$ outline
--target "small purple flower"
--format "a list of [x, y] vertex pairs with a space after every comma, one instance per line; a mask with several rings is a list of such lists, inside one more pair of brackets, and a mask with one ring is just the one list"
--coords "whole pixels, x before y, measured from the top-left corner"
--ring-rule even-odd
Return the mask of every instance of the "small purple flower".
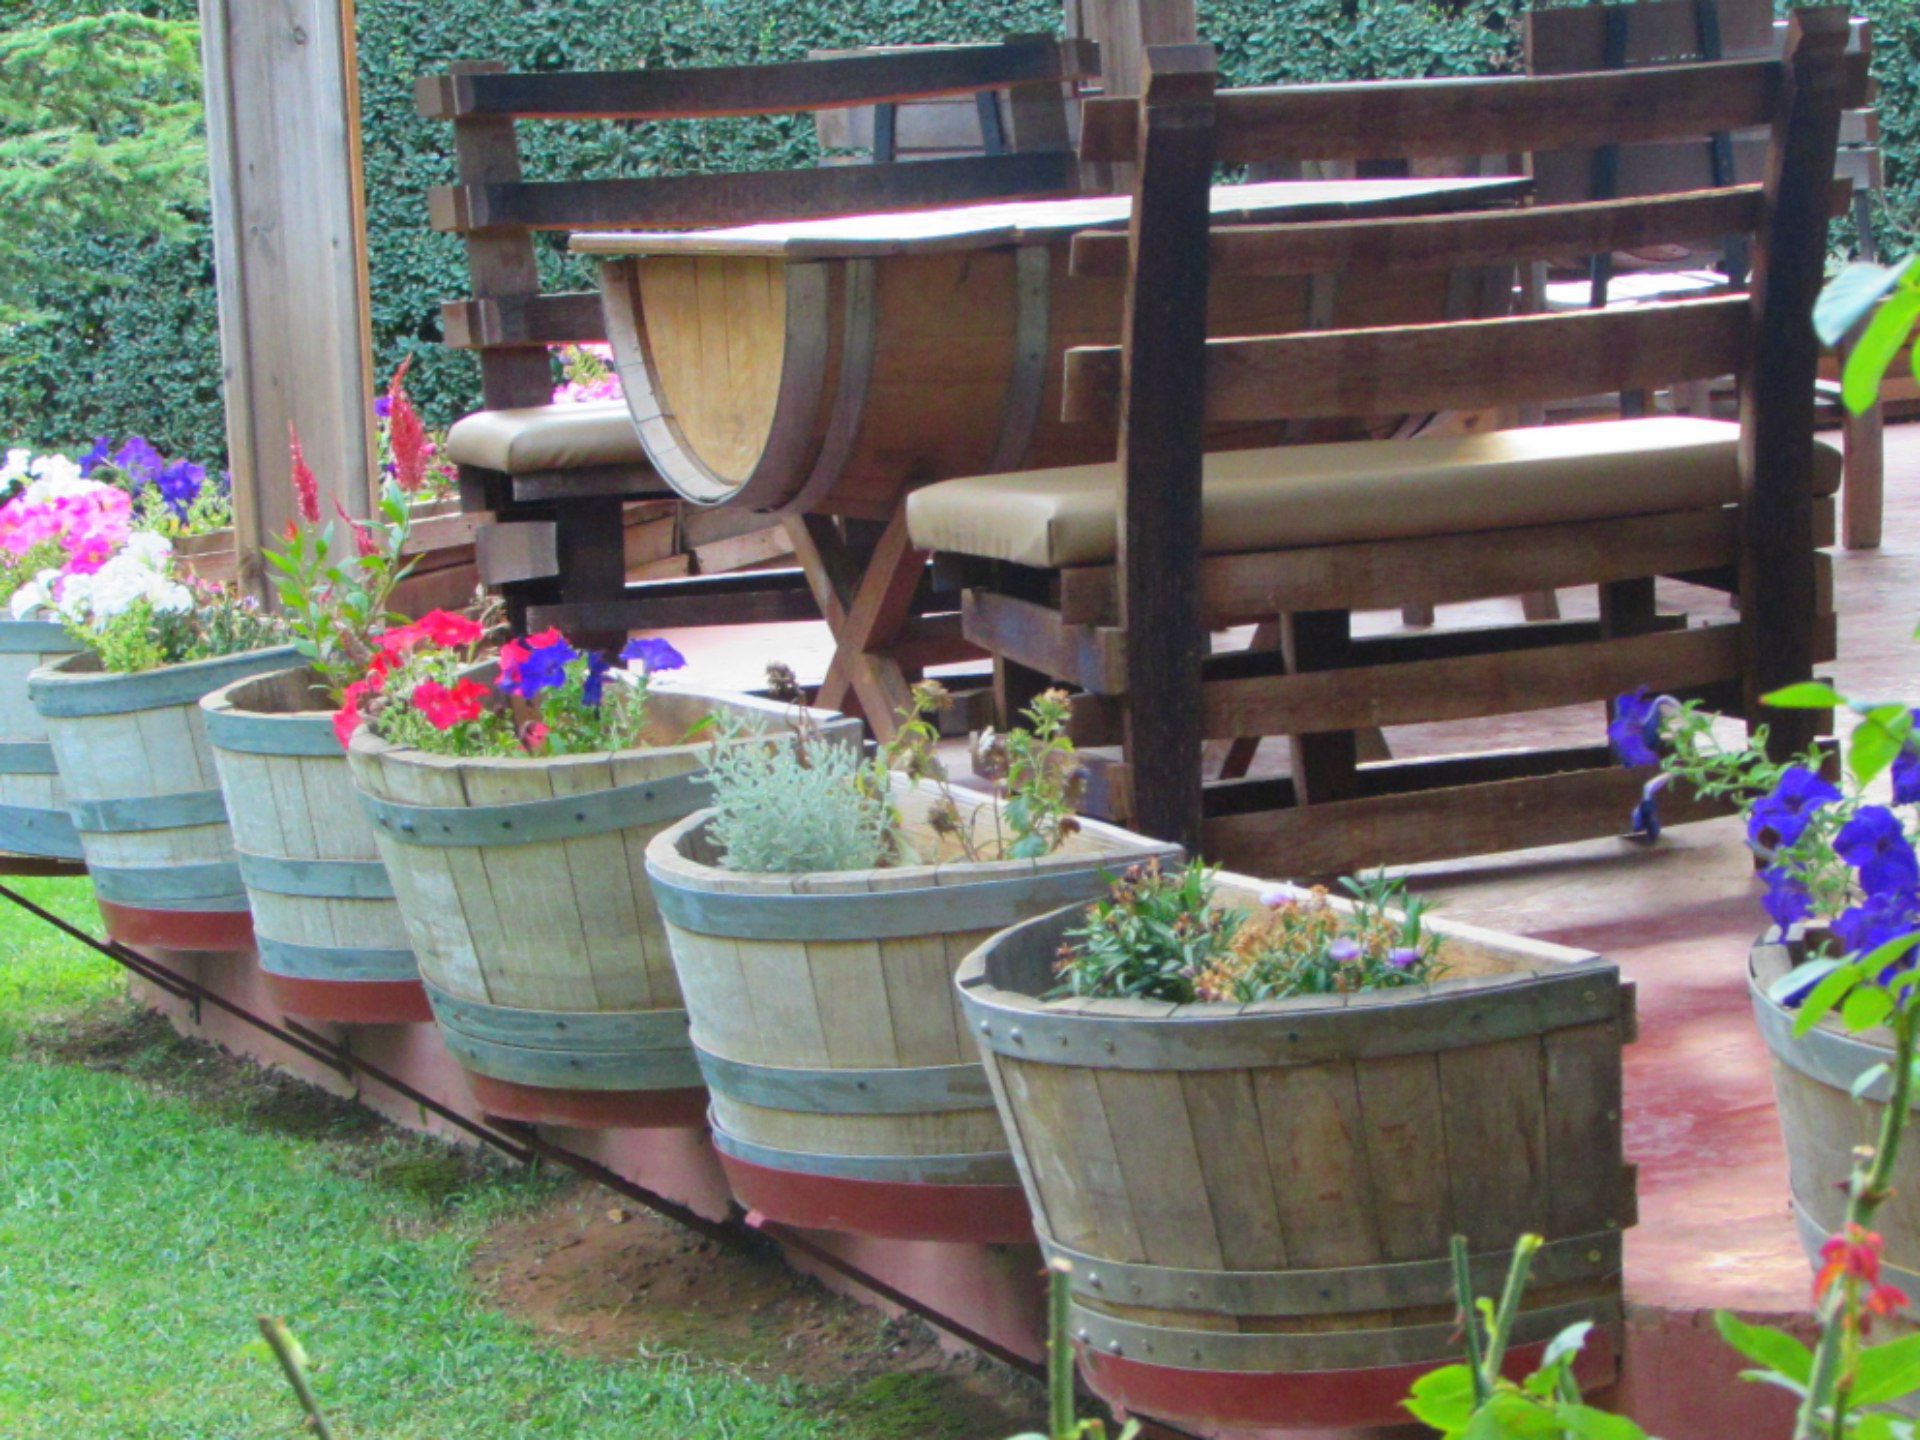
[[1869, 897], [1920, 888], [1920, 863], [1898, 817], [1883, 805], [1862, 807], [1835, 836], [1834, 850], [1858, 871], [1860, 884]]
[[520, 663], [512, 682], [503, 681], [501, 687], [524, 698], [532, 698], [543, 691], [560, 687], [566, 683], [566, 667], [570, 662], [579, 658], [579, 653], [563, 640], [556, 638], [553, 642], [531, 649]]
[[611, 662], [606, 655], [598, 651], [589, 653], [587, 660], [587, 672], [582, 688], [582, 699], [587, 706], [597, 708], [602, 702], [606, 674], [611, 667]]
[[157, 482], [161, 494], [177, 517], [184, 520], [194, 502], [199, 497], [205, 478], [205, 468], [182, 458], [168, 464], [160, 471]]
[[382, 420], [387, 420], [390, 416], [392, 401], [390, 395], [383, 393], [374, 398], [373, 407], [375, 415]]
[[99, 436], [94, 439], [91, 447], [78, 460], [80, 472], [83, 477], [90, 476], [96, 468], [110, 460], [112, 449], [111, 437]]
[[154, 479], [164, 467], [164, 460], [157, 448], [143, 436], [132, 434], [111, 458], [111, 463], [126, 474], [137, 488]]
[[1841, 799], [1840, 790], [1805, 766], [1793, 766], [1784, 771], [1774, 791], [1753, 805], [1748, 814], [1748, 838], [1757, 845], [1765, 833], [1770, 831], [1779, 845], [1793, 845], [1804, 834], [1814, 811], [1824, 805]]
[[[1892, 768], [1893, 799], [1895, 804], [1920, 804], [1920, 752], [1915, 749], [1915, 740], [1910, 738], [1893, 761]], [[1916, 728], [1913, 735], [1920, 736], [1920, 711], [1914, 711], [1913, 716]]]
[[1614, 703], [1614, 716], [1608, 726], [1609, 741], [1621, 763], [1629, 767], [1656, 763], [1659, 757], [1655, 747], [1659, 738], [1658, 722], [1660, 699], [1649, 695], [1645, 686], [1617, 696]]
[[1761, 871], [1761, 878], [1768, 887], [1762, 903], [1770, 919], [1783, 930], [1812, 915], [1812, 904], [1810, 895], [1797, 875], [1783, 867], [1776, 865]]
[[687, 663], [685, 657], [666, 640], [657, 638], [631, 639], [619, 654], [623, 661], [639, 661], [646, 675], [683, 668]]
[[1341, 937], [1330, 944], [1327, 951], [1328, 958], [1336, 964], [1348, 964], [1359, 958], [1363, 952], [1363, 947], [1358, 941], [1350, 937]]
[[1398, 969], [1408, 969], [1419, 963], [1423, 957], [1420, 948], [1409, 946], [1400, 946], [1391, 950], [1387, 957], [1387, 964]]
[[[1834, 917], [1833, 930], [1851, 955], [1866, 954], [1890, 940], [1912, 932], [1920, 922], [1920, 894], [1909, 891], [1888, 891], [1869, 896], [1858, 905]], [[1912, 964], [1911, 957], [1902, 964]]]

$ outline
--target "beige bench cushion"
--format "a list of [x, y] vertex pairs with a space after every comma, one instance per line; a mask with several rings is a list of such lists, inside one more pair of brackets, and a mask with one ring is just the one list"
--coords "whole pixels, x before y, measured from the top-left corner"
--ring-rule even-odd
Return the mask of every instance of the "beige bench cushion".
[[454, 463], [513, 474], [646, 462], [646, 456], [625, 401], [567, 404], [476, 412], [458, 421], [447, 434], [447, 453]]
[[[1486, 432], [1465, 436], [1298, 446], [1209, 454], [1204, 464], [1203, 543], [1206, 553], [1220, 554], [1458, 533], [1710, 507], [1737, 499], [1736, 424], [1685, 417], [1652, 418]], [[1051, 568], [1112, 562], [1115, 556], [1117, 467], [1112, 463], [950, 480], [917, 490], [908, 499], [909, 530], [915, 547]], [[1817, 489], [1832, 494], [1842, 466], [1839, 450], [1823, 441], [1817, 445]]]

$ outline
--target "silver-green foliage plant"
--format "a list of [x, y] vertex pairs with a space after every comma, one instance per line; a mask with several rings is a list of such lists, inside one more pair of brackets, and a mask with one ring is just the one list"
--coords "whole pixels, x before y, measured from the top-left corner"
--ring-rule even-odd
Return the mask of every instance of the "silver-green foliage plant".
[[735, 727], [721, 729], [709, 753], [707, 775], [714, 792], [710, 833], [723, 852], [723, 868], [750, 873], [832, 872], [876, 868], [893, 855], [894, 810], [890, 798], [861, 783], [866, 764], [854, 746], [825, 742], [820, 736], [750, 737]]

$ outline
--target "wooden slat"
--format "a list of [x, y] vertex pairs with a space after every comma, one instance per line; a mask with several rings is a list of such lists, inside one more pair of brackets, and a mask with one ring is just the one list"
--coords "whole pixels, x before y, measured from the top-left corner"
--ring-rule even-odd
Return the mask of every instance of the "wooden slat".
[[[1213, 230], [1208, 260], [1212, 274], [1328, 274], [1342, 268], [1431, 269], [1505, 264], [1661, 244], [1716, 239], [1730, 232], [1754, 230], [1761, 219], [1759, 185], [1662, 198], [1604, 201], [1543, 209], [1378, 221], [1242, 226]], [[1076, 275], [1124, 276], [1128, 268], [1128, 241], [1125, 235], [1095, 232], [1074, 237], [1071, 266]]]
[[1122, 693], [1126, 683], [1122, 638], [1117, 630], [1062, 625], [1057, 613], [1033, 602], [988, 592], [968, 591], [963, 605], [965, 637], [989, 651], [1057, 679], [1068, 681], [1096, 694]]
[[443, 343], [450, 347], [472, 349], [606, 341], [608, 334], [598, 291], [449, 301], [441, 303]]
[[[1749, 305], [1742, 296], [1652, 306], [1426, 325], [1207, 342], [1207, 421], [1222, 422], [1480, 409], [1489, 407], [1655, 387], [1676, 381], [1737, 373], [1747, 358]], [[1112, 424], [1119, 410], [1121, 355], [1120, 347], [1077, 347], [1067, 353], [1063, 413], [1068, 420]]]
[[495, 586], [553, 577], [559, 570], [556, 522], [551, 521], [525, 521], [486, 525], [475, 536], [478, 570], [483, 583]]
[[501, 228], [551, 229], [690, 228], [827, 217], [861, 212], [937, 208], [983, 201], [1073, 195], [1078, 189], [1077, 168], [1070, 153], [1056, 152], [933, 160], [905, 165], [855, 165], [807, 170], [678, 175], [648, 178], [437, 186], [428, 193], [432, 227], [441, 231], [470, 232]]
[[1732, 679], [1738, 675], [1738, 626], [1724, 625], [1503, 653], [1217, 681], [1205, 685], [1201, 697], [1205, 739], [1355, 730], [1363, 727], [1436, 722], [1527, 711], [1603, 699], [1643, 683], [1660, 693], [1674, 687]]
[[432, 120], [494, 115], [523, 119], [656, 119], [794, 112], [959, 94], [1035, 81], [1089, 78], [1098, 74], [1097, 47], [1086, 41], [1027, 38], [992, 44], [920, 47], [908, 50], [759, 65], [635, 70], [426, 76], [415, 82], [417, 112]]
[[511, 500], [520, 504], [536, 504], [598, 496], [637, 499], [668, 496], [673, 493], [657, 473], [644, 460], [622, 464], [519, 473], [510, 477]]
[[[1301, 551], [1212, 556], [1202, 562], [1203, 611], [1210, 629], [1315, 606], [1344, 606], [1355, 609], [1393, 608], [1413, 594], [1443, 603], [1653, 574], [1669, 574], [1731, 562], [1737, 550], [1737, 516], [1731, 508], [1496, 531], [1498, 542], [1478, 546], [1472, 567], [1461, 565], [1458, 537], [1448, 536], [1321, 547]], [[1112, 567], [1081, 567], [1060, 572], [1062, 622], [1071, 626], [1111, 625], [1115, 613]]]
[[[1218, 147], [1222, 163], [1346, 160], [1510, 153], [1583, 147], [1597, 134], [1622, 144], [1698, 136], [1770, 123], [1780, 100], [1781, 64], [1772, 60], [1743, 60], [1632, 71], [1539, 77], [1502, 76], [1387, 83], [1377, 81], [1221, 91], [1219, 98]], [[1096, 99], [1083, 103], [1080, 156], [1094, 162], [1129, 159], [1135, 150], [1138, 106], [1132, 101]], [[1841, 100], [1850, 109], [1867, 104], [1870, 88], [1864, 57], [1849, 57]]]
[[664, 583], [637, 591], [629, 589], [619, 599], [529, 605], [525, 624], [530, 631], [556, 626], [568, 634], [731, 624], [767, 623], [819, 619], [819, 610], [798, 571], [774, 571]]
[[[1558, 74], [1602, 69], [1609, 10], [1627, 19], [1625, 49], [1620, 64], [1630, 68], [1695, 59], [1699, 56], [1699, 21], [1696, 0], [1638, 0], [1629, 11], [1617, 6], [1587, 5], [1527, 10], [1522, 21], [1526, 64], [1529, 74]], [[1777, 57], [1780, 46], [1773, 29], [1771, 0], [1728, 0], [1717, 7], [1723, 58]]]

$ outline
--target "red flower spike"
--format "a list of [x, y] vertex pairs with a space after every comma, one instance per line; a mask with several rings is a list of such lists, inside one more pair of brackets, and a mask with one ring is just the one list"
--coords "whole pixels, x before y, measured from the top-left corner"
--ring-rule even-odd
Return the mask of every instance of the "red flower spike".
[[389, 384], [388, 440], [395, 466], [395, 478], [401, 489], [409, 494], [418, 491], [424, 482], [432, 455], [432, 447], [427, 437], [424, 425], [404, 387], [403, 380], [412, 358], [409, 354], [395, 372]]
[[355, 544], [356, 554], [363, 559], [376, 557], [382, 553], [380, 542], [366, 523], [348, 514], [336, 499], [336, 510], [340, 517], [350, 528]]
[[1830, 1238], [1822, 1247], [1821, 1255], [1825, 1263], [1815, 1279], [1814, 1298], [1818, 1302], [1837, 1279], [1848, 1276], [1871, 1288], [1879, 1286], [1880, 1258], [1884, 1242], [1881, 1236], [1850, 1222], [1844, 1233]]
[[317, 525], [321, 519], [316, 476], [305, 461], [297, 429], [289, 422], [292, 462], [291, 477], [299, 516], [308, 525]]

